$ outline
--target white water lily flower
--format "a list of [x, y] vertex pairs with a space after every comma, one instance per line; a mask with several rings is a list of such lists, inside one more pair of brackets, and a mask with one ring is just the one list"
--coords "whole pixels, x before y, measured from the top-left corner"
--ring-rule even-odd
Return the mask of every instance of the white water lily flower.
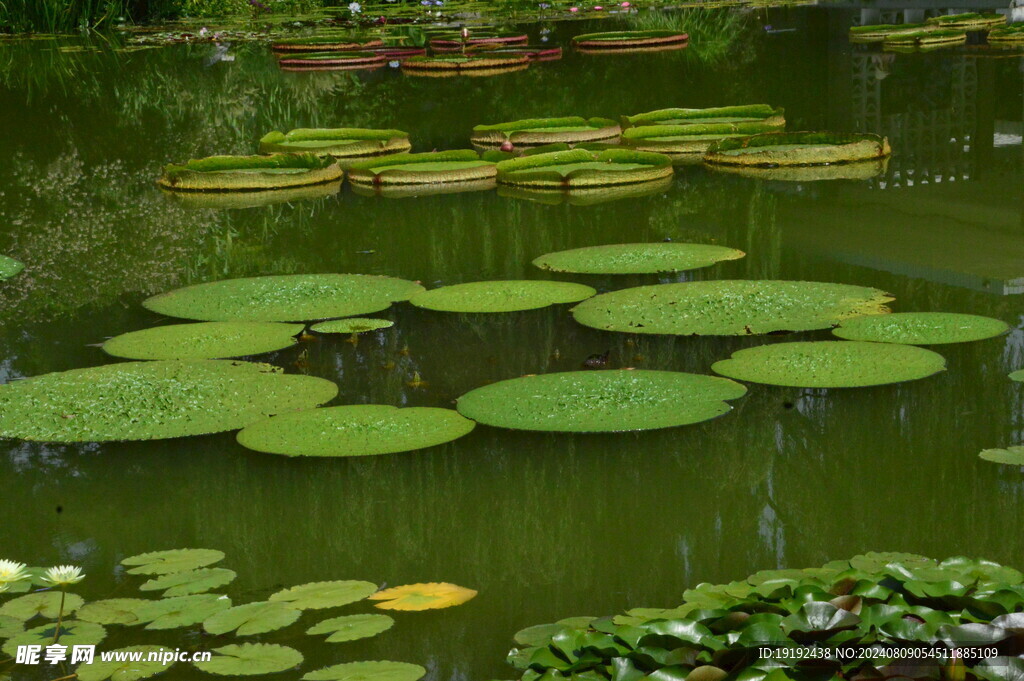
[[351, 2], [348, 6], [349, 11], [356, 14], [361, 12], [361, 7], [360, 3], [356, 2]]
[[80, 582], [85, 576], [82, 572], [81, 568], [69, 565], [50, 567], [44, 574], [42, 578], [45, 581], [52, 584], [61, 586], [74, 584]]
[[8, 583], [21, 581], [29, 577], [24, 563], [8, 560], [0, 560], [0, 585], [5, 591]]

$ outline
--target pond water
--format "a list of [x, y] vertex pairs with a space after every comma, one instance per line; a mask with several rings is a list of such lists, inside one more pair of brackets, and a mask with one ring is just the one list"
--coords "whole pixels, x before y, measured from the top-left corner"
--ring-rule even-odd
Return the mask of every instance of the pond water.
[[[897, 311], [938, 310], [992, 315], [1013, 326], [1009, 336], [941, 349], [949, 371], [918, 382], [867, 389], [808, 391], [754, 385], [730, 414], [705, 424], [649, 433], [599, 436], [520, 433], [481, 426], [462, 440], [421, 452], [348, 460], [294, 460], [246, 451], [228, 434], [158, 442], [67, 446], [0, 442], [0, 555], [34, 564], [76, 563], [89, 574], [77, 591], [90, 598], [136, 594], [116, 562], [138, 552], [188, 546], [219, 548], [241, 577], [227, 590], [237, 602], [260, 599], [282, 586], [323, 579], [363, 579], [386, 584], [445, 580], [480, 590], [478, 598], [456, 609], [402, 616], [393, 630], [369, 641], [323, 647], [300, 635], [293, 641], [316, 666], [360, 659], [393, 659], [426, 665], [430, 680], [512, 678], [503, 660], [515, 630], [572, 615], [600, 615], [635, 606], [673, 606], [697, 582], [732, 580], [762, 568], [808, 566], [874, 549], [981, 556], [1021, 567], [1024, 484], [1020, 469], [980, 461], [978, 451], [1024, 440], [1024, 387], [1005, 376], [1024, 365], [1024, 206], [1021, 131], [1024, 61], [1018, 52], [988, 52], [982, 44], [926, 54], [884, 55], [846, 43], [852, 11], [806, 8], [752, 13], [724, 44], [642, 56], [567, 55], [521, 72], [487, 78], [414, 78], [396, 71], [297, 74], [280, 72], [266, 46], [236, 43], [219, 62], [211, 45], [185, 45], [133, 52], [59, 50], [48, 40], [0, 43], [0, 127], [4, 132], [4, 161], [0, 166], [0, 251], [27, 263], [26, 272], [0, 285], [0, 381], [111, 362], [96, 345], [109, 336], [169, 321], [141, 308], [144, 297], [190, 283], [258, 274], [310, 272], [380, 273], [418, 280], [429, 286], [499, 278], [558, 278], [610, 289], [662, 281], [726, 278], [775, 278], [864, 284], [892, 292]], [[587, 205], [536, 202], [491, 191], [397, 199], [359, 196], [346, 185], [338, 196], [246, 209], [197, 208], [163, 195], [153, 183], [164, 163], [218, 153], [251, 153], [264, 132], [303, 126], [395, 127], [411, 132], [416, 150], [465, 148], [473, 124], [552, 115], [616, 116], [672, 106], [696, 107], [754, 102], [784, 106], [790, 129], [864, 130], [888, 135], [895, 153], [884, 175], [867, 181], [772, 182], [684, 167], [656, 194]], [[444, 407], [475, 386], [524, 374], [577, 369], [588, 356], [610, 350], [609, 366], [708, 372], [712, 363], [763, 339], [631, 337], [582, 328], [563, 307], [514, 314], [462, 316], [399, 305], [385, 314], [396, 326], [363, 336], [357, 345], [333, 338], [260, 357], [286, 369], [331, 379], [341, 387], [337, 402]], [[542, 253], [579, 246], [665, 239], [721, 244], [745, 250], [748, 257], [682, 276], [552, 276], [529, 264]], [[552, 44], [615, 22], [573, 22], [547, 26]], [[796, 340], [829, 338], [822, 332], [798, 334]], [[188, 678], [185, 666], [164, 678]]]

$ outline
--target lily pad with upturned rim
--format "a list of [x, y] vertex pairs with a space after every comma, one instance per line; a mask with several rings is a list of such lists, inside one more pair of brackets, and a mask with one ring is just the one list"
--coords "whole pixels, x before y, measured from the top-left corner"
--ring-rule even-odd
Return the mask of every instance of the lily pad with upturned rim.
[[[98, 624], [73, 620], [66, 620], [61, 623], [58, 644], [68, 646], [69, 651], [74, 645], [95, 645], [101, 642], [106, 636], [106, 629]], [[57, 622], [52, 622], [47, 624], [30, 629], [7, 640], [0, 649], [4, 653], [11, 657], [15, 657], [19, 646], [34, 645], [45, 647], [52, 644], [57, 630]]]
[[285, 671], [303, 663], [303, 655], [291, 647], [275, 644], [259, 644], [245, 643], [235, 644], [213, 649], [214, 655], [209, 661], [193, 663], [197, 668], [207, 673], [227, 676], [231, 675], [240, 676], [269, 674]]
[[4, 255], [0, 255], [0, 281], [8, 279], [20, 273], [24, 268], [24, 264], [17, 260]]
[[402, 662], [380, 661], [361, 661], [334, 665], [309, 672], [301, 677], [302, 681], [417, 681], [426, 674], [426, 669], [418, 665]]
[[647, 182], [673, 176], [674, 171], [671, 158], [662, 154], [619, 148], [595, 150], [578, 148], [571, 150], [532, 154], [498, 162], [497, 167], [497, 180], [502, 184], [533, 187], [572, 188], [612, 186]]
[[311, 635], [330, 634], [325, 641], [330, 643], [351, 641], [371, 637], [388, 630], [393, 626], [394, 621], [390, 616], [379, 614], [362, 614], [337, 617], [322, 621], [306, 630], [307, 634]]
[[644, 370], [616, 370], [612, 371], [579, 371], [528, 376], [503, 381], [472, 390], [458, 399], [457, 408], [463, 415], [484, 424], [512, 429], [565, 432], [622, 432], [682, 426], [712, 419], [732, 410], [726, 401], [741, 398], [747, 389], [736, 382], [718, 377], [680, 372]]
[[647, 243], [617, 244], [586, 247], [545, 254], [533, 260], [535, 266], [549, 271], [594, 274], [622, 274], [676, 272], [708, 267], [718, 262], [738, 259], [745, 256], [745, 252], [727, 247], [707, 244], [673, 243]]
[[1000, 320], [977, 315], [937, 312], [902, 312], [893, 314], [858, 317], [842, 321], [833, 331], [834, 336], [848, 340], [917, 345], [945, 344], [976, 341], [995, 337], [1007, 332], [1010, 326]]
[[313, 332], [324, 334], [346, 334], [361, 333], [389, 328], [393, 326], [394, 322], [390, 320], [371, 318], [349, 318], [322, 322], [309, 327]]
[[264, 420], [239, 432], [237, 439], [243, 446], [257, 451], [290, 456], [309, 456], [336, 457], [377, 455], [423, 449], [455, 440], [471, 432], [476, 425], [453, 410], [429, 407], [399, 408], [387, 405], [347, 405], [305, 411]]
[[107, 340], [103, 345], [103, 350], [112, 356], [139, 360], [210, 359], [238, 357], [261, 354], [286, 348], [296, 343], [295, 336], [303, 331], [303, 325], [271, 322], [232, 322], [222, 321], [167, 325], [123, 334]]
[[369, 600], [380, 601], [374, 606], [381, 609], [401, 611], [418, 611], [447, 608], [463, 604], [475, 597], [479, 593], [475, 590], [448, 583], [419, 583], [394, 587], [382, 590], [370, 596]]
[[1024, 446], [1013, 446], [1005, 448], [984, 449], [979, 455], [981, 459], [995, 463], [1018, 466], [1024, 466]]
[[201, 568], [199, 569], [165, 574], [149, 580], [138, 587], [142, 591], [149, 591], [160, 590], [164, 591], [163, 596], [168, 597], [203, 593], [227, 584], [233, 581], [237, 575], [234, 571], [223, 568]]
[[410, 299], [410, 303], [417, 307], [438, 311], [468, 313], [491, 313], [521, 311], [543, 308], [552, 305], [578, 302], [596, 294], [596, 290], [588, 286], [566, 282], [527, 280], [500, 280], [492, 281], [472, 282], [447, 286], [422, 292]]
[[225, 555], [222, 551], [214, 549], [201, 549], [188, 548], [164, 550], [144, 553], [122, 559], [121, 564], [129, 567], [128, 574], [160, 575], [190, 571], [216, 563], [224, 559]]
[[173, 649], [158, 645], [136, 645], [110, 651], [113, 657], [123, 653], [126, 657], [136, 653], [142, 653], [141, 659], [120, 659], [114, 658], [110, 661], [95, 659], [92, 663], [83, 664], [76, 669], [77, 681], [137, 681], [151, 677], [166, 671], [171, 666], [159, 660], [153, 661], [148, 660], [149, 654], [174, 653]]
[[243, 604], [220, 611], [203, 621], [203, 628], [207, 633], [219, 635], [234, 631], [237, 636], [246, 636], [275, 631], [291, 624], [298, 620], [303, 611], [284, 603], [267, 601]]
[[737, 380], [781, 386], [812, 388], [840, 388], [873, 386], [921, 379], [945, 370], [945, 359], [939, 354], [915, 346], [855, 341], [807, 341], [772, 344], [740, 350], [729, 359], [716, 362], [712, 367], [712, 371]]
[[280, 602], [301, 610], [338, 607], [362, 600], [377, 591], [377, 586], [370, 582], [354, 580], [338, 580], [334, 581], [314, 582], [300, 585], [281, 590], [271, 595], [268, 600], [272, 602]]

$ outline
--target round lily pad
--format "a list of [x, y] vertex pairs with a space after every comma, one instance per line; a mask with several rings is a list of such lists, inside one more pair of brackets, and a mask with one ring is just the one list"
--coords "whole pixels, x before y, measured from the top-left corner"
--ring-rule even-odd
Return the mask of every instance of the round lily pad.
[[48, 374], [0, 386], [0, 437], [57, 442], [73, 442], [162, 439], [219, 432], [241, 428], [270, 414], [312, 408], [332, 399], [337, 393], [337, 385], [323, 379], [298, 375], [284, 375], [281, 369], [265, 364], [220, 360], [129, 362]]
[[715, 372], [738, 380], [782, 386], [817, 388], [861, 387], [887, 384], [920, 379], [945, 370], [945, 359], [939, 354], [914, 346], [854, 341], [817, 341], [780, 343], [741, 350], [733, 354], [732, 358], [717, 362], [711, 367]]
[[234, 571], [223, 568], [203, 568], [194, 570], [165, 574], [148, 581], [139, 586], [141, 591], [164, 590], [163, 596], [168, 597], [197, 594], [206, 592], [232, 582], [238, 576]]
[[[138, 681], [162, 673], [171, 667], [160, 660], [152, 661], [148, 660], [150, 654], [174, 653], [173, 649], [157, 645], [136, 645], [109, 651], [112, 655], [111, 661], [103, 661], [97, 657], [92, 663], [80, 665], [76, 670], [78, 681]], [[141, 659], [136, 660], [126, 659], [119, 660], [115, 658], [121, 654], [126, 657], [141, 652]]]
[[1004, 449], [998, 448], [983, 450], [979, 455], [980, 458], [991, 462], [1002, 464], [1020, 466], [1024, 466], [1024, 446], [1012, 446]]
[[596, 294], [593, 288], [579, 284], [565, 282], [522, 280], [502, 280], [465, 283], [442, 287], [417, 294], [409, 302], [415, 306], [438, 311], [470, 313], [492, 313], [528, 310], [541, 308], [556, 304], [579, 302]]
[[0, 281], [11, 278], [21, 272], [24, 268], [24, 264], [19, 261], [4, 255], [0, 255]]
[[968, 342], [995, 337], [1008, 331], [1009, 326], [1000, 320], [977, 315], [935, 312], [904, 312], [884, 315], [872, 315], [844, 320], [832, 333], [838, 337], [849, 340], [918, 345], [926, 345]]
[[189, 626], [201, 623], [215, 614], [231, 607], [231, 600], [226, 596], [215, 594], [198, 594], [200, 595], [181, 596], [152, 601], [143, 606], [139, 606], [135, 611], [140, 621], [147, 622], [146, 629], [153, 630], [171, 629]]
[[225, 280], [189, 286], [152, 297], [142, 304], [154, 312], [182, 318], [212, 321], [302, 321], [368, 314], [387, 309], [392, 303], [406, 300], [424, 289], [414, 282], [384, 276], [352, 274], [311, 274], [307, 275], [281, 275]]
[[332, 457], [376, 455], [422, 449], [454, 440], [468, 434], [476, 424], [450, 409], [423, 407], [401, 408], [385, 405], [348, 405], [294, 413], [263, 420], [239, 432], [237, 439], [243, 446], [257, 451], [290, 456], [315, 456]]
[[721, 261], [744, 258], [745, 252], [723, 246], [685, 243], [633, 243], [586, 247], [546, 254], [533, 260], [533, 264], [543, 269], [552, 271], [593, 274], [620, 274], [674, 272], [707, 267]]
[[885, 303], [894, 299], [879, 289], [832, 283], [770, 280], [713, 280], [634, 287], [602, 294], [581, 303], [573, 311], [575, 319], [582, 324], [598, 329], [634, 333], [688, 335], [743, 335], [828, 328], [852, 316], [888, 313]]
[[213, 649], [214, 655], [209, 661], [193, 663], [199, 670], [212, 674], [231, 676], [260, 675], [281, 672], [300, 665], [303, 661], [303, 655], [291, 647], [274, 644], [256, 644], [246, 643], [238, 645], [230, 645]]
[[129, 626], [142, 623], [135, 611], [140, 606], [148, 605], [151, 601], [145, 599], [129, 598], [116, 598], [91, 602], [82, 606], [76, 614], [76, 618], [80, 620], [105, 625], [111, 625], [115, 624]]
[[[49, 619], [57, 619], [61, 611], [62, 595], [60, 591], [44, 591], [29, 594], [12, 599], [0, 606], [0, 616], [12, 617], [24, 621], [30, 620], [37, 615]], [[84, 599], [74, 593], [65, 593], [63, 601], [63, 613], [66, 618], [84, 604]]]
[[457, 406], [460, 413], [478, 422], [494, 426], [526, 430], [576, 432], [611, 432], [644, 430], [686, 425], [711, 419], [728, 412], [731, 408], [726, 402], [743, 396], [747, 389], [733, 381], [711, 376], [679, 372], [644, 370], [617, 370], [613, 371], [579, 371], [528, 376], [499, 382], [473, 390], [459, 398]]
[[202, 323], [168, 325], [123, 334], [110, 339], [103, 344], [104, 351], [113, 356], [141, 360], [199, 359], [211, 359], [237, 357], [260, 354], [285, 348], [295, 344], [295, 338], [303, 329], [303, 325], [266, 322], [206, 322]]
[[[95, 645], [101, 642], [106, 636], [106, 631], [104, 627], [98, 624], [73, 620], [66, 620], [61, 623], [59, 633], [59, 645], [68, 646], [69, 651], [74, 645]], [[7, 640], [0, 650], [10, 657], [14, 657], [19, 646], [34, 645], [45, 647], [53, 644], [57, 629], [57, 622], [53, 622], [30, 629]]]
[[1009, 378], [1015, 381], [1024, 382], [1024, 368], [1013, 372], [1009, 374]]
[[377, 586], [369, 582], [354, 580], [342, 580], [336, 581], [314, 582], [296, 586], [282, 590], [271, 595], [268, 600], [272, 602], [284, 603], [301, 610], [330, 608], [346, 605], [366, 598], [377, 591]]
[[374, 606], [381, 609], [403, 611], [419, 611], [433, 609], [441, 609], [463, 604], [476, 596], [478, 591], [448, 583], [420, 583], [394, 587], [382, 590], [369, 597], [370, 600], [381, 601]]
[[218, 635], [233, 631], [240, 636], [246, 636], [274, 631], [294, 623], [301, 615], [301, 610], [279, 602], [255, 602], [237, 606], [218, 612], [203, 622], [203, 629], [211, 634]]
[[312, 331], [319, 333], [330, 334], [344, 334], [361, 333], [393, 327], [394, 322], [390, 320], [371, 318], [350, 318], [321, 322], [310, 327]]
[[328, 642], [344, 642], [371, 637], [388, 630], [393, 626], [394, 620], [387, 615], [375, 614], [363, 614], [338, 617], [325, 620], [308, 629], [306, 633], [311, 635], [330, 634], [326, 640]]
[[417, 681], [426, 674], [426, 670], [421, 666], [409, 663], [385, 661], [362, 661], [334, 665], [309, 672], [301, 677], [302, 681]]
[[0, 639], [7, 639], [23, 632], [24, 626], [22, 620], [20, 619], [5, 615], [0, 615]]
[[216, 563], [224, 559], [225, 555], [222, 551], [211, 549], [193, 549], [174, 549], [143, 553], [123, 559], [121, 564], [129, 567], [128, 574], [160, 575], [190, 571]]

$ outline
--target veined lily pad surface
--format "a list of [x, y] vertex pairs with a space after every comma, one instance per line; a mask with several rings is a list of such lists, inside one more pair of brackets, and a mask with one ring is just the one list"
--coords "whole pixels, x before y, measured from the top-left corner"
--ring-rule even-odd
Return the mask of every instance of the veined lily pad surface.
[[492, 313], [528, 310], [546, 307], [551, 305], [577, 302], [597, 294], [593, 288], [579, 284], [564, 282], [524, 280], [502, 280], [494, 281], [473, 282], [442, 287], [417, 294], [409, 302], [418, 307], [439, 311], [469, 313]]
[[114, 598], [87, 603], [79, 608], [76, 617], [80, 620], [105, 625], [111, 625], [115, 624], [126, 626], [138, 625], [143, 623], [138, 617], [136, 610], [141, 606], [147, 605], [150, 601], [136, 598]]
[[222, 552], [214, 549], [171, 549], [140, 554], [123, 559], [121, 564], [129, 567], [128, 574], [159, 575], [180, 573], [194, 570], [222, 561], [226, 555]]
[[[61, 611], [61, 593], [57, 591], [42, 591], [22, 596], [9, 600], [0, 607], [0, 616], [26, 621], [38, 616], [50, 619], [56, 619]], [[72, 613], [84, 604], [84, 599], [73, 593], [65, 594], [63, 611], [66, 616]]]
[[303, 662], [303, 655], [291, 647], [274, 644], [255, 644], [248, 643], [239, 645], [234, 644], [212, 649], [215, 654], [209, 661], [195, 663], [196, 667], [207, 673], [228, 676], [237, 676], [260, 675], [282, 672], [297, 666]]
[[201, 568], [193, 570], [163, 574], [147, 581], [138, 587], [142, 591], [163, 591], [163, 597], [169, 597], [204, 593], [232, 582], [238, 576], [234, 571], [223, 568]]
[[306, 376], [284, 375], [279, 368], [264, 364], [218, 360], [131, 362], [48, 374], [0, 386], [0, 437], [57, 442], [76, 442], [161, 439], [212, 433], [242, 428], [269, 415], [314, 407], [330, 400], [337, 394], [337, 386], [327, 380]]
[[385, 276], [353, 274], [310, 274], [306, 275], [280, 275], [226, 280], [199, 284], [157, 295], [146, 300], [143, 305], [154, 312], [183, 318], [213, 321], [302, 321], [367, 314], [387, 309], [392, 303], [405, 300], [425, 289], [417, 283]]
[[[106, 636], [106, 630], [103, 626], [94, 623], [75, 620], [65, 620], [60, 626], [60, 644], [67, 646], [69, 651], [74, 645], [95, 645], [101, 642]], [[19, 646], [34, 645], [45, 647], [52, 644], [57, 631], [55, 622], [35, 627], [12, 637], [5, 642], [0, 650], [9, 657], [15, 657]]]
[[717, 245], [683, 243], [659, 243], [618, 244], [580, 248], [546, 254], [535, 259], [532, 264], [543, 269], [552, 271], [593, 274], [620, 274], [674, 272], [707, 267], [718, 262], [742, 258], [745, 254], [739, 250]]
[[379, 601], [375, 607], [382, 609], [402, 611], [420, 611], [434, 609], [441, 609], [463, 604], [476, 596], [478, 591], [448, 583], [422, 583], [394, 587], [380, 591], [370, 596], [370, 600]]
[[312, 331], [325, 334], [346, 334], [361, 333], [393, 327], [394, 322], [390, 320], [371, 318], [349, 318], [322, 322], [309, 327]]
[[156, 360], [179, 359], [211, 359], [237, 357], [260, 354], [289, 347], [296, 342], [295, 336], [302, 332], [304, 325], [266, 322], [206, 322], [204, 323], [167, 325], [123, 334], [110, 339], [103, 344], [104, 351], [113, 356], [134, 359]]
[[921, 379], [945, 370], [945, 359], [939, 354], [915, 346], [853, 341], [817, 341], [780, 343], [741, 350], [733, 354], [732, 358], [716, 362], [711, 368], [715, 372], [734, 379], [771, 385], [814, 388], [837, 388], [873, 386]]
[[307, 673], [300, 678], [304, 681], [417, 681], [426, 674], [426, 669], [418, 665], [402, 662], [380, 661], [363, 661], [338, 664]]
[[339, 457], [376, 455], [422, 449], [457, 439], [469, 433], [475, 424], [452, 410], [427, 407], [398, 408], [386, 405], [349, 405], [312, 410], [274, 417], [247, 427], [238, 434], [238, 443], [253, 450], [291, 456]]
[[871, 314], [883, 314], [889, 311], [885, 304], [893, 299], [880, 289], [831, 283], [769, 280], [714, 280], [654, 285], [630, 288], [599, 295], [578, 305], [573, 312], [575, 319], [584, 325], [603, 330], [648, 334], [699, 335], [743, 335], [828, 328], [847, 318]]
[[1005, 448], [984, 449], [979, 455], [980, 458], [991, 462], [1002, 464], [1018, 466], [1024, 466], [1024, 446], [1013, 446]]
[[849, 340], [918, 345], [944, 344], [975, 341], [995, 337], [1007, 332], [1010, 326], [1000, 320], [976, 315], [935, 312], [906, 312], [886, 315], [873, 315], [845, 320], [833, 332], [835, 336]]
[[306, 633], [311, 635], [330, 634], [325, 641], [329, 642], [344, 642], [371, 637], [388, 630], [393, 626], [394, 621], [390, 616], [379, 614], [361, 614], [344, 616], [328, 619], [321, 622], [308, 629]]
[[[158, 645], [136, 645], [110, 651], [116, 654], [123, 654], [123, 658], [106, 661], [97, 658], [91, 663], [83, 664], [76, 669], [77, 681], [138, 681], [162, 673], [168, 669], [168, 665], [159, 660], [149, 661], [149, 654], [174, 653], [173, 649]], [[141, 660], [131, 660], [128, 656], [141, 653]]]
[[145, 605], [139, 606], [135, 611], [140, 621], [147, 623], [145, 628], [152, 630], [174, 629], [199, 624], [215, 614], [231, 607], [232, 601], [226, 596], [215, 594], [197, 594], [150, 601]]
[[234, 631], [238, 636], [246, 636], [270, 632], [292, 624], [301, 616], [302, 611], [283, 603], [270, 601], [249, 603], [232, 607], [216, 613], [203, 621], [203, 628], [207, 633], [219, 635]]
[[738, 383], [717, 377], [679, 372], [643, 370], [618, 370], [614, 371], [585, 371], [545, 374], [512, 379], [477, 388], [459, 398], [458, 410], [469, 418], [488, 425], [522, 430], [574, 432], [611, 432], [645, 430], [685, 425], [708, 420], [726, 413], [732, 408], [725, 401], [741, 398], [747, 390]]
[[4, 255], [0, 255], [0, 281], [11, 278], [19, 273], [24, 269], [24, 265], [19, 261]]
[[366, 598], [377, 591], [377, 586], [370, 582], [354, 580], [342, 580], [338, 581], [313, 582], [285, 589], [271, 595], [268, 600], [272, 602], [284, 603], [299, 610], [331, 608], [349, 604]]

